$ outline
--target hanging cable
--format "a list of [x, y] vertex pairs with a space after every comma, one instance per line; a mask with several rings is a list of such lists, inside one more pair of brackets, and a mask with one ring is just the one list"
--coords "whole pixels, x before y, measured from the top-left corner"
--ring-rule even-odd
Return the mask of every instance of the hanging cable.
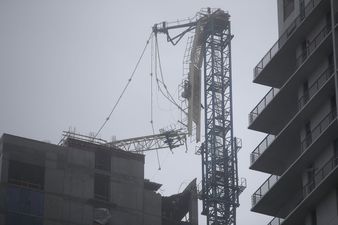
[[[155, 72], [156, 80], [158, 87], [158, 88], [162, 95], [180, 110], [184, 113], [187, 114], [182, 108], [175, 100], [169, 91], [166, 84], [165, 83], [162, 69], [160, 56], [159, 47], [157, 39], [157, 35], [155, 35]], [[161, 77], [161, 81], [158, 77], [157, 74], [157, 61], [158, 62], [158, 66], [160, 73]], [[163, 90], [162, 89], [160, 83], [162, 84], [166, 92], [165, 94]]]
[[[153, 57], [154, 47], [153, 37], [151, 40], [151, 62], [150, 69], [151, 67], [150, 77], [151, 95], [151, 105], [150, 103], [151, 109], [150, 108], [151, 115], [151, 119], [150, 121], [153, 134], [155, 134], [154, 124], [153, 113], [153, 61], [154, 55]], [[158, 170], [161, 170], [160, 158], [159, 157], [158, 149], [156, 149], [156, 153], [158, 165]]]
[[111, 111], [108, 116], [103, 123], [95, 135], [94, 138], [96, 138], [107, 123], [109, 120], [111, 116], [115, 110], [120, 101], [127, 89], [133, 78], [141, 60], [142, 59], [148, 45], [153, 35], [153, 33], [152, 32], [146, 42], [146, 44], [140, 56], [140, 57], [137, 62], [136, 66], [135, 66], [133, 71], [128, 81], [118, 99], [114, 105]]

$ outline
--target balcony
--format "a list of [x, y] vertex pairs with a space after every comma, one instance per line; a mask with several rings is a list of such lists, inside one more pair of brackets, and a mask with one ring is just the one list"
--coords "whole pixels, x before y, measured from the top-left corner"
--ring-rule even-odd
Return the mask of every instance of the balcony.
[[258, 116], [266, 107], [269, 104], [279, 91], [279, 89], [275, 88], [271, 88], [270, 90], [256, 106], [250, 113], [249, 116], [249, 124], [252, 124], [254, 121]]
[[296, 66], [297, 68], [301, 66], [306, 60], [316, 49], [322, 42], [327, 36], [330, 32], [331, 31], [331, 27], [330, 26], [326, 26], [321, 29], [321, 30], [316, 36], [309, 44], [304, 52], [304, 53], [297, 57], [296, 62]]
[[[330, 26], [324, 26], [308, 45], [304, 53], [299, 56], [294, 60], [286, 59], [290, 65], [294, 62], [293, 70], [288, 73], [282, 74], [285, 79], [283, 87], [279, 90], [276, 88], [271, 89], [268, 93], [251, 112], [249, 115], [249, 128], [259, 131], [276, 135], [297, 111], [296, 101], [291, 96], [297, 95], [298, 88], [309, 73], [315, 69], [319, 62], [332, 53], [332, 35]], [[265, 112], [267, 107], [274, 108], [268, 103], [272, 103], [277, 96], [283, 96], [279, 98], [288, 99], [288, 102], [284, 104], [280, 104], [280, 99], [279, 100], [279, 105], [275, 104], [275, 112], [271, 114]], [[274, 74], [283, 69], [276, 67], [273, 71]], [[274, 120], [276, 115], [280, 115], [278, 121]], [[271, 78], [274, 79], [279, 79], [277, 75]], [[268, 114], [264, 116], [259, 116], [262, 114]], [[282, 95], [278, 92], [284, 92]], [[288, 107], [280, 107], [286, 105]], [[292, 55], [288, 57], [295, 57]]]
[[[285, 225], [298, 224], [303, 222], [302, 219], [304, 219], [308, 210], [307, 209], [316, 204], [316, 202], [320, 201], [325, 194], [337, 183], [338, 171], [338, 157], [332, 157], [329, 161], [322, 166], [315, 174], [313, 180], [296, 191], [295, 199], [294, 203], [288, 206], [289, 210], [288, 209], [286, 213], [285, 219], [280, 218], [276, 217], [271, 220], [267, 225]], [[279, 208], [282, 209], [283, 205]]]
[[309, 88], [307, 92], [302, 95], [298, 100], [298, 110], [301, 110], [312, 97], [321, 89], [324, 85], [334, 74], [334, 69], [332, 65], [330, 65], [316, 80]]
[[[335, 91], [333, 67], [330, 66], [318, 77], [310, 87], [308, 92], [299, 99], [294, 105], [298, 109], [293, 117], [289, 122], [277, 136], [269, 134], [263, 140], [254, 150], [251, 154], [250, 158], [251, 164], [251, 169], [253, 169], [265, 172], [279, 175], [283, 173], [285, 169], [290, 163], [291, 159], [296, 159], [301, 152], [295, 151], [295, 148], [304, 149], [305, 146], [301, 147], [302, 145], [299, 139], [299, 132], [300, 128], [305, 122], [305, 118], [308, 118], [317, 107], [321, 105], [323, 101], [329, 98]], [[288, 101], [288, 95], [283, 96], [286, 92], [281, 90], [279, 93], [278, 101], [273, 101], [269, 104], [278, 104], [285, 105]], [[270, 107], [268, 112], [271, 116], [280, 118], [279, 113], [286, 113], [275, 105], [275, 107]], [[317, 135], [317, 131], [315, 130], [313, 135]]]
[[251, 154], [250, 157], [251, 165], [253, 165], [257, 160], [265, 151], [271, 144], [275, 139], [275, 135], [272, 135], [270, 134], [266, 136], [261, 142], [254, 150]]
[[[303, 187], [300, 179], [302, 173], [318, 154], [320, 154], [322, 149], [332, 143], [335, 138], [338, 131], [338, 127], [337, 120], [333, 111], [326, 115], [322, 120], [313, 130], [313, 132], [321, 130], [321, 134], [318, 136], [313, 135], [313, 141], [311, 141], [307, 147], [284, 173], [279, 177], [274, 175], [270, 176], [256, 192], [252, 195], [252, 211], [262, 213], [273, 216], [284, 218], [290, 213], [290, 210], [285, 207], [286, 203], [290, 203], [294, 204], [294, 207], [290, 207], [290, 209], [295, 207], [322, 182], [330, 171], [337, 166], [337, 160], [333, 159], [327, 163], [320, 169], [316, 173], [312, 182], [309, 183]], [[286, 192], [291, 194], [289, 200], [284, 198]], [[322, 126], [322, 130], [318, 128]], [[334, 179], [338, 182], [338, 178]]]
[[[309, 99], [311, 99], [330, 77], [333, 73], [333, 66], [329, 66], [328, 68], [321, 73], [311, 86], [309, 87], [308, 94], [304, 95], [298, 100], [292, 97], [298, 95], [299, 87], [303, 81], [303, 77], [306, 75], [299, 74], [291, 78], [280, 90], [275, 88], [270, 89], [270, 90], [250, 113], [249, 116], [249, 129], [251, 129], [276, 135], [281, 131], [281, 130], [296, 113], [302, 109]], [[280, 119], [276, 120], [276, 115]]]
[[291, 75], [295, 69], [296, 65], [291, 63], [289, 60], [294, 58], [293, 54], [296, 47], [303, 41], [304, 33], [307, 33], [313, 29], [313, 25], [322, 17], [325, 17], [326, 12], [329, 12], [330, 8], [330, 1], [326, 0], [312, 0], [305, 6], [305, 13], [295, 18], [295, 19], [282, 35], [280, 36], [278, 40], [271, 48], [261, 60], [254, 69], [254, 82], [278, 88], [282, 86], [288, 78], [285, 74]]
[[317, 139], [321, 134], [330, 124], [336, 117], [336, 109], [332, 109], [334, 110], [328, 114], [320, 121], [318, 125], [314, 127], [311, 131], [301, 142], [301, 152], [303, 153], [313, 142], [313, 140]]
[[252, 196], [251, 201], [252, 199], [252, 206], [255, 206], [262, 198], [271, 188], [274, 184], [276, 184], [279, 179], [279, 176], [273, 175], [271, 175], [258, 189]]

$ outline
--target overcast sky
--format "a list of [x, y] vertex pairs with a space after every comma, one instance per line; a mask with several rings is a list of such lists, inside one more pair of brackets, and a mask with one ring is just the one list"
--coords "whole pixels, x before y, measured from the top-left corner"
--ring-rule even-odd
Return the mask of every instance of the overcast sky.
[[[248, 170], [250, 153], [263, 138], [264, 134], [248, 130], [248, 114], [265, 94], [269, 88], [252, 83], [254, 67], [277, 39], [277, 15], [276, 0], [173, 0], [169, 1], [155, 0], [131, 1], [123, 0], [0, 0], [0, 132], [56, 143], [60, 140], [62, 131], [72, 127], [84, 134], [95, 133], [107, 116], [129, 78], [150, 33], [154, 23], [193, 17], [200, 9], [205, 7], [220, 8], [230, 13], [234, 38], [232, 43], [234, 124], [235, 135], [243, 139], [243, 148], [239, 154], [239, 169], [240, 177], [247, 177], [248, 187], [239, 199], [241, 204], [237, 217], [238, 225], [266, 225], [270, 218], [250, 212], [251, 204], [251, 195], [269, 175]], [[106, 127], [102, 130], [100, 137], [109, 140], [114, 136], [120, 139], [152, 134], [150, 123], [150, 51], [149, 47], [132, 82]], [[162, 184], [161, 193], [165, 195], [174, 194], [181, 190], [196, 176], [200, 182], [201, 172], [200, 157], [194, 154], [194, 145], [190, 143], [187, 154], [184, 148], [180, 148], [171, 153], [167, 150], [161, 150], [159, 154], [162, 168], [159, 172], [155, 152], [146, 155], [145, 177]], [[182, 78], [182, 62], [187, 39], [182, 40], [178, 46], [174, 47], [167, 43], [164, 36], [159, 36], [159, 42], [164, 75], [170, 90], [175, 93]], [[155, 90], [154, 97], [154, 124], [156, 130], [176, 122], [179, 117], [178, 111]], [[206, 224], [205, 218], [200, 216], [200, 224]]]

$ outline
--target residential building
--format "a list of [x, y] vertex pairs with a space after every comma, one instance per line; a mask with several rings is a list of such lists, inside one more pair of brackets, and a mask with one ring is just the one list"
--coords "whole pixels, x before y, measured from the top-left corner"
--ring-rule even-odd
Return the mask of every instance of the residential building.
[[267, 135], [251, 153], [251, 169], [267, 173], [272, 175], [252, 194], [252, 211], [275, 217], [268, 225], [338, 225], [338, 146], [337, 97], [338, 87], [337, 67], [338, 41], [338, 0], [277, 0], [279, 38], [254, 69], [254, 82], [271, 87], [269, 91], [249, 114], [249, 129], [267, 133]]
[[[173, 224], [197, 225], [197, 196], [195, 179], [182, 193], [168, 197], [163, 197], [157, 192], [162, 185], [157, 183], [144, 179], [144, 155], [124, 151], [103, 143], [98, 139], [68, 133], [60, 145], [56, 145], [25, 138], [4, 134], [0, 140], [0, 224], [9, 225], [104, 225], [155, 225], [168, 224], [168, 220]], [[191, 222], [181, 222], [182, 218], [188, 213]], [[174, 199], [174, 203], [167, 199]]]

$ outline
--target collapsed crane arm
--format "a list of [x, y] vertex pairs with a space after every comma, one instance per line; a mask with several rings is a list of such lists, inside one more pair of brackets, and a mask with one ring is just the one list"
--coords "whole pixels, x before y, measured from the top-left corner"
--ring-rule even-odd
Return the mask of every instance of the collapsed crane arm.
[[104, 146], [111, 147], [116, 147], [126, 151], [140, 153], [147, 151], [155, 150], [159, 149], [168, 148], [171, 150], [182, 145], [186, 144], [186, 133], [184, 133], [179, 130], [171, 130], [167, 131], [164, 131], [159, 134], [145, 136], [127, 139], [114, 141], [112, 142], [108, 142], [102, 139], [84, 135], [73, 132], [67, 131], [63, 131], [63, 137], [59, 144], [65, 146], [67, 146], [71, 140], [75, 140]]
[[126, 151], [137, 152], [139, 153], [142, 152], [154, 150], [166, 148], [168, 148], [171, 150], [175, 148], [185, 144], [186, 142], [186, 134], [182, 132], [173, 130], [169, 131], [166, 131], [160, 134], [139, 137], [122, 140], [115, 141], [108, 144], [118, 147]]
[[[153, 29], [154, 34], [157, 35], [157, 33], [165, 33], [167, 36], [167, 41], [173, 43], [171, 44], [175, 45], [182, 39], [185, 34], [195, 29], [197, 24], [197, 21], [193, 21], [195, 22], [190, 22], [171, 26], [167, 26], [167, 24], [168, 23], [164, 22], [157, 24], [155, 24], [152, 29]], [[169, 31], [170, 30], [175, 29], [179, 29], [181, 28], [186, 28], [185, 30], [178, 34], [172, 37], [170, 36]]]

